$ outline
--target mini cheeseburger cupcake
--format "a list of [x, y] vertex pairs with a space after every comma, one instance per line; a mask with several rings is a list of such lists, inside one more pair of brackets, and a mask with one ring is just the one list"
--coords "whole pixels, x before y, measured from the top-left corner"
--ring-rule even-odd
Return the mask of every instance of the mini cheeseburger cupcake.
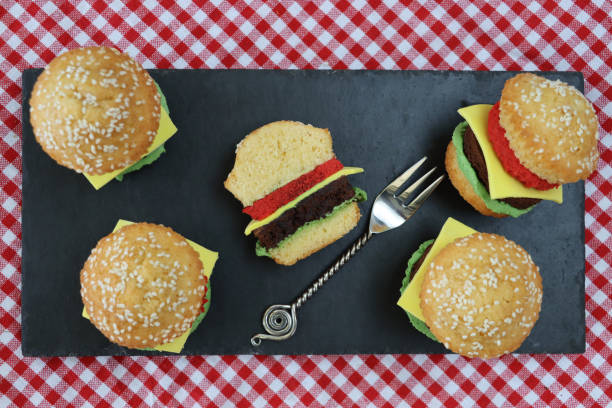
[[410, 259], [401, 290], [402, 295], [398, 303], [407, 313], [415, 328], [454, 352], [469, 357], [492, 358], [515, 351], [529, 335], [538, 318], [542, 300], [542, 283], [538, 268], [529, 255], [522, 247], [500, 235], [477, 232], [449, 217], [437, 239], [425, 242]]
[[475, 105], [460, 109], [459, 114], [466, 120], [456, 127], [446, 153], [445, 164], [452, 183], [464, 199], [482, 214], [497, 217], [513, 216], [517, 217], [529, 211], [542, 199], [562, 203], [561, 185], [586, 179], [595, 170], [598, 157], [597, 143], [598, 135], [598, 123], [593, 107], [577, 89], [560, 81], [552, 81], [533, 74], [519, 74], [505, 82], [500, 101], [493, 105]]
[[121, 221], [114, 232], [101, 239], [93, 250], [85, 263], [80, 275], [81, 295], [84, 306], [84, 316], [113, 343], [130, 348], [180, 352], [189, 334], [194, 331], [208, 311], [210, 304], [210, 289], [209, 278], [218, 255], [189, 241], [168, 227], [146, 223], [132, 223]]
[[121, 180], [124, 174], [136, 170], [158, 158], [164, 150], [163, 143], [177, 131], [168, 115], [168, 107], [160, 89], [145, 69], [130, 57], [112, 48], [104, 47], [90, 47], [71, 50], [53, 59], [38, 78], [34, 86], [30, 100], [30, 120], [36, 140], [47, 154], [59, 164], [85, 175], [96, 189], [116, 177]]
[[366, 199], [365, 191], [352, 187], [346, 176], [361, 172], [362, 168], [344, 167], [334, 155], [330, 131], [291, 121], [278, 121], [266, 125], [250, 133], [237, 146], [235, 164], [223, 185], [244, 205], [243, 212], [251, 216], [252, 220], [245, 230], [245, 236], [252, 232], [257, 239], [256, 248], [257, 255], [270, 257], [279, 264], [291, 265], [332, 243], [347, 233], [356, 226], [360, 218], [360, 212], [356, 202]]

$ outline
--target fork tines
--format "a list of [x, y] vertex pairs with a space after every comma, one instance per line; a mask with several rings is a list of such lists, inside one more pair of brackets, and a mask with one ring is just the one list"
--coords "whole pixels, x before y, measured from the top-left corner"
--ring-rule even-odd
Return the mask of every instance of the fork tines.
[[411, 202], [407, 203], [408, 199], [423, 182], [436, 170], [435, 166], [416, 181], [410, 185], [402, 192], [398, 191], [401, 187], [421, 166], [428, 158], [425, 156], [394, 180], [385, 190], [388, 193], [392, 194], [395, 199], [402, 203], [402, 205], [412, 211], [416, 211], [430, 195], [441, 182], [445, 176], [443, 175], [439, 176], [436, 180], [427, 187]]

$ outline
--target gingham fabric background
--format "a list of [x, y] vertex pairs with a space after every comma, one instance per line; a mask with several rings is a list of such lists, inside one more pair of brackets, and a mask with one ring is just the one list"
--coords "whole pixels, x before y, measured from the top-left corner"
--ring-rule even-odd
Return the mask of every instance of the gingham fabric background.
[[[446, 406], [501, 405], [546, 406], [609, 405], [612, 397], [612, 267], [612, 136], [612, 3], [604, 1], [574, 5], [569, 1], [506, 5], [482, 1], [456, 5], [444, 0], [404, 4], [394, 1], [367, 3], [360, 1], [289, 3], [253, 1], [249, 6], [220, 0], [177, 6], [172, 2], [131, 1], [126, 7], [119, 2], [80, 2], [74, 5], [37, 2], [20, 5], [4, 0], [0, 1], [0, 221], [0, 405], [132, 405], [185, 406], [214, 404], [231, 406], [328, 405]], [[69, 48], [95, 44], [114, 45], [139, 61], [147, 68], [415, 69], [460, 70], [574, 70], [584, 72], [587, 98], [595, 104], [601, 125], [599, 169], [586, 184], [586, 351], [585, 355], [509, 356], [487, 362], [443, 355], [376, 355], [287, 357], [218, 356], [198, 357], [23, 358], [20, 347], [21, 155], [21, 72], [28, 67], [44, 67], [54, 56]]]

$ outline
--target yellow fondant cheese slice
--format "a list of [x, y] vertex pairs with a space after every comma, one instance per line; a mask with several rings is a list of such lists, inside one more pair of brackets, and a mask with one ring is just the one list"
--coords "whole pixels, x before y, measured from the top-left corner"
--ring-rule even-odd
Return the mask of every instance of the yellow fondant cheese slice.
[[[204, 268], [205, 275], [210, 279], [214, 266], [218, 258], [218, 253], [207, 249], [194, 242], [187, 239], [188, 244], [197, 252]], [[174, 339], [172, 342], [156, 346], [154, 349], [160, 351], [164, 351], [178, 353], [182, 350], [186, 341], [190, 334], [190, 330], [188, 330], [180, 336]], [[113, 231], [114, 232], [123, 227], [132, 224], [132, 222], [124, 220], [119, 220]], [[89, 317], [84, 307], [82, 312], [82, 316], [89, 320]]]
[[[152, 144], [143, 157], [154, 151], [163, 144], [175, 134], [177, 130], [176, 126], [174, 125], [165, 109], [161, 108], [160, 122], [157, 134]], [[128, 166], [124, 168], [100, 175], [83, 174], [94, 187], [97, 190], [104, 186], [127, 168]]]
[[477, 231], [450, 217], [449, 217], [443, 226], [438, 236], [435, 240], [431, 249], [406, 289], [401, 296], [397, 303], [401, 308], [415, 316], [420, 320], [425, 321], [420, 305], [420, 292], [427, 269], [433, 258], [445, 247], [456, 239], [471, 235]]
[[341, 177], [353, 174], [360, 173], [364, 171], [362, 168], [352, 167], [344, 167], [344, 168], [320, 182], [290, 202], [280, 207], [273, 213], [267, 217], [261, 220], [252, 220], [247, 226], [244, 232], [245, 235], [249, 235], [252, 231], [273, 221], [281, 215], [287, 210], [296, 206], [298, 202], [311, 195]]
[[494, 151], [488, 137], [487, 122], [488, 124], [488, 116], [492, 106], [487, 104], [478, 104], [459, 109], [458, 112], [467, 122], [470, 127], [473, 131], [483, 152], [487, 167], [489, 183], [490, 196], [494, 199], [500, 199], [510, 197], [517, 197], [534, 198], [553, 201], [558, 203], [562, 203], [562, 185], [553, 189], [544, 191], [526, 187], [523, 184], [506, 172]]

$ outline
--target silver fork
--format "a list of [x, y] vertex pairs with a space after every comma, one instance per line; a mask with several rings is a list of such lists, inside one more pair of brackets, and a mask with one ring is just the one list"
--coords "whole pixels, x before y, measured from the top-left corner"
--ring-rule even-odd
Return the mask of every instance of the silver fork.
[[278, 341], [290, 338], [295, 332], [297, 328], [297, 310], [308, 300], [351, 258], [367, 243], [372, 236], [398, 227], [415, 214], [415, 213], [443, 179], [443, 175], [439, 177], [419, 194], [415, 199], [408, 203], [408, 199], [415, 191], [436, 168], [432, 169], [407, 188], [400, 193], [400, 188], [417, 170], [428, 158], [424, 157], [408, 169], [381, 191], [375, 200], [372, 209], [368, 231], [355, 241], [351, 247], [325, 272], [315, 281], [290, 305], [271, 305], [265, 312], [262, 320], [263, 326], [267, 334], [256, 334], [251, 339], [251, 344], [258, 347], [262, 340], [274, 340]]

